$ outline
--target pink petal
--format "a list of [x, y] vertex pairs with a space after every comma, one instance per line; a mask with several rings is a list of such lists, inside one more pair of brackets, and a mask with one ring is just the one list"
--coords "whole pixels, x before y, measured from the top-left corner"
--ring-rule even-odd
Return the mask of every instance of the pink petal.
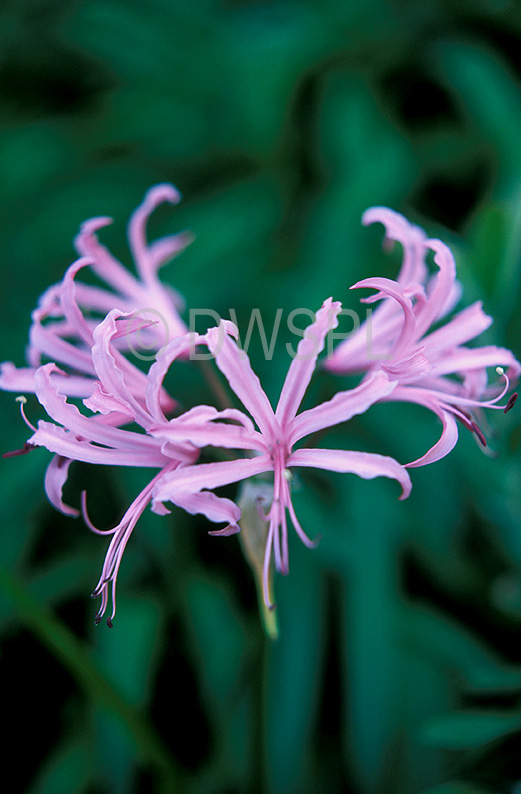
[[402, 215], [385, 207], [372, 207], [365, 211], [362, 217], [362, 224], [367, 225], [377, 222], [381, 223], [385, 226], [386, 234], [385, 241], [397, 241], [402, 245], [404, 253], [403, 262], [398, 279], [399, 283], [404, 285], [412, 282], [423, 283], [427, 273], [425, 262], [425, 248], [426, 234], [420, 227], [411, 223]]
[[198, 424], [185, 423], [181, 425], [174, 424], [151, 431], [158, 437], [167, 439], [172, 442], [179, 442], [188, 441], [200, 448], [209, 446], [241, 450], [252, 450], [267, 453], [268, 448], [261, 434], [257, 432], [249, 433], [244, 428], [234, 425], [222, 423], [213, 423], [202, 426]]
[[492, 345], [483, 347], [473, 348], [461, 347], [447, 353], [435, 363], [434, 375], [441, 375], [455, 373], [461, 373], [469, 369], [479, 369], [485, 367], [508, 367], [512, 369], [512, 377], [517, 377], [520, 373], [521, 366], [510, 350]]
[[239, 348], [227, 333], [227, 327], [222, 322], [219, 327], [209, 329], [205, 334], [210, 352], [214, 355], [217, 365], [228, 381], [232, 389], [252, 416], [262, 433], [271, 439], [278, 431], [273, 410], [257, 376], [253, 371], [247, 354]]
[[338, 392], [332, 399], [306, 411], [297, 416], [290, 425], [290, 441], [292, 445], [305, 436], [313, 432], [347, 421], [356, 415], [363, 413], [372, 405], [379, 400], [391, 394], [398, 383], [390, 381], [384, 373], [378, 372], [370, 376], [354, 389]]
[[329, 331], [339, 326], [337, 317], [341, 309], [341, 304], [328, 298], [316, 313], [314, 321], [305, 329], [303, 337], [298, 345], [297, 352], [290, 365], [281, 393], [276, 412], [276, 417], [282, 427], [294, 418], [306, 391], [316, 366], [317, 357], [324, 347], [325, 339]]
[[[90, 443], [79, 439], [72, 433], [63, 428], [51, 423], [40, 420], [38, 424], [38, 429], [27, 442], [36, 446], [42, 446], [63, 457], [94, 464], [141, 467], [163, 467], [171, 461], [158, 451], [148, 450], [137, 443], [133, 449], [119, 449], [96, 446]], [[141, 437], [136, 433], [137, 439]]]
[[[161, 460], [158, 442], [151, 437], [135, 432], [112, 427], [94, 417], [87, 417], [82, 415], [75, 405], [68, 403], [63, 395], [59, 394], [53, 381], [51, 375], [58, 370], [54, 364], [48, 364], [39, 368], [35, 374], [35, 390], [39, 401], [53, 420], [61, 424], [78, 436], [91, 442], [99, 443], [107, 446], [111, 445], [123, 451], [152, 456], [154, 460]], [[65, 457], [74, 457], [74, 455], [65, 455]]]
[[261, 473], [273, 470], [273, 463], [269, 455], [259, 455], [252, 458], [240, 458], [235, 460], [185, 466], [163, 477], [156, 487], [154, 495], [155, 501], [165, 501], [172, 500], [176, 492], [196, 493], [204, 489], [212, 489], [243, 480]]
[[100, 229], [111, 224], [113, 220], [107, 217], [97, 217], [84, 222], [81, 226], [80, 231], [74, 242], [79, 254], [92, 259], [92, 270], [104, 281], [112, 286], [116, 291], [128, 296], [132, 296], [139, 301], [142, 289], [138, 281], [99, 241], [95, 233]]
[[82, 340], [89, 348], [92, 344], [93, 340], [92, 332], [84, 317], [82, 312], [79, 307], [76, 296], [76, 287], [74, 279], [76, 274], [83, 268], [90, 265], [92, 260], [84, 256], [78, 260], [68, 268], [62, 282], [61, 297], [61, 306], [66, 318], [70, 324], [78, 338]]
[[290, 466], [320, 468], [327, 470], [345, 473], [353, 473], [365, 479], [371, 479], [382, 476], [397, 480], [402, 488], [401, 500], [409, 496], [412, 485], [408, 473], [403, 466], [391, 457], [376, 454], [353, 451], [320, 449], [300, 449], [292, 453], [286, 465]]
[[169, 368], [176, 359], [184, 356], [194, 349], [196, 345], [204, 343], [206, 339], [194, 333], [187, 333], [173, 339], [159, 351], [154, 362], [148, 372], [145, 396], [147, 408], [150, 414], [156, 421], [161, 422], [165, 421], [165, 417], [161, 403], [161, 391], [164, 378]]
[[89, 398], [83, 400], [84, 405], [91, 411], [106, 416], [110, 414], [119, 413], [125, 417], [125, 423], [132, 421], [134, 417], [132, 411], [129, 407], [128, 403], [115, 395], [106, 393], [103, 389], [102, 384], [96, 380], [92, 393]]
[[442, 352], [447, 348], [454, 348], [471, 340], [486, 330], [493, 322], [492, 318], [484, 313], [481, 300], [477, 302], [459, 312], [456, 316], [440, 328], [427, 335], [422, 341], [428, 351], [428, 356], [433, 356], [438, 352]]
[[[178, 204], [181, 199], [179, 191], [171, 184], [166, 183], [155, 186], [148, 190], [142, 203], [134, 212], [131, 217], [128, 228], [128, 236], [129, 244], [139, 275], [145, 283], [149, 283], [155, 276], [158, 268], [167, 255], [164, 249], [155, 249], [155, 256], [151, 256], [151, 252], [146, 238], [146, 227], [151, 214], [157, 206], [164, 202], [168, 202], [174, 205]], [[183, 245], [183, 238], [177, 242], [180, 251], [188, 242]]]
[[447, 304], [451, 301], [456, 277], [456, 268], [454, 258], [449, 248], [438, 239], [428, 239], [425, 245], [434, 252], [434, 262], [439, 268], [438, 272], [432, 279], [432, 287], [429, 291], [427, 300], [416, 313], [417, 339], [427, 332], [431, 325], [445, 313]]
[[34, 377], [35, 369], [31, 367], [29, 368], [18, 368], [11, 362], [3, 362], [0, 366], [0, 390], [15, 392], [19, 394], [26, 393], [34, 393]]
[[[189, 231], [183, 231], [173, 235], [164, 237], [159, 239], [148, 246], [148, 255], [154, 270], [157, 270], [188, 247], [195, 239], [195, 235]], [[177, 297], [176, 305], [179, 309], [184, 302], [179, 294], [175, 293]]]
[[[226, 528], [211, 532], [211, 534], [228, 535], [238, 533], [240, 529], [237, 523], [240, 518], [241, 512], [235, 503], [229, 499], [216, 496], [213, 492], [204, 490], [195, 492], [184, 491], [172, 489], [166, 499], [191, 514], [203, 514], [211, 521], [217, 523], [226, 522]], [[153, 510], [157, 510], [158, 496], [154, 500]]]
[[368, 287], [378, 290], [380, 294], [373, 296], [376, 300], [383, 296], [387, 296], [393, 298], [400, 306], [403, 312], [403, 323], [399, 334], [392, 348], [392, 355], [393, 359], [399, 359], [407, 348], [412, 346], [418, 337], [416, 333], [416, 322], [411, 299], [406, 295], [403, 287], [398, 283], [386, 278], [370, 278], [359, 281], [350, 289], [364, 288]]
[[127, 405], [127, 413], [133, 416], [135, 420], [145, 428], [151, 424], [151, 418], [138, 401], [135, 396], [137, 390], [130, 387], [124, 375], [129, 375], [130, 383], [135, 382], [139, 383], [140, 379], [144, 377], [136, 368], [115, 349], [111, 342], [118, 331], [116, 320], [123, 315], [116, 308], [97, 326], [94, 332], [94, 344], [92, 348], [92, 358], [96, 372], [105, 392], [113, 395]]
[[388, 375], [391, 380], [397, 380], [402, 384], [415, 382], [428, 376], [432, 372], [433, 367], [429, 360], [425, 355], [423, 346], [421, 349], [415, 351], [395, 364], [391, 362], [386, 362], [382, 364], [382, 370]]
[[450, 412], [438, 409], [433, 406], [430, 408], [438, 415], [442, 422], [443, 429], [439, 440], [424, 455], [410, 463], [404, 465], [408, 468], [412, 468], [430, 464], [435, 462], [441, 459], [451, 452], [458, 440], [458, 428], [457, 423], [454, 417]]
[[46, 470], [44, 482], [46, 494], [51, 504], [59, 511], [68, 516], [75, 517], [79, 516], [79, 511], [65, 504], [62, 499], [63, 488], [68, 476], [68, 471], [72, 460], [58, 455], [54, 455]]
[[53, 330], [53, 326], [45, 327], [38, 323], [34, 323], [30, 329], [30, 345], [39, 352], [39, 358], [43, 355], [60, 364], [68, 366], [74, 371], [90, 374], [94, 374], [94, 369], [90, 352], [75, 345], [62, 338]]

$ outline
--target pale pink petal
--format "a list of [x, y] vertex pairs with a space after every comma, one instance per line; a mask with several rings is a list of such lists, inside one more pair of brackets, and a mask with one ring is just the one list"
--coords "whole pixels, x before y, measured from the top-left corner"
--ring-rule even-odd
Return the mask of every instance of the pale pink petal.
[[269, 456], [263, 455], [250, 459], [240, 459], [232, 461], [187, 466], [167, 474], [160, 479], [154, 489], [153, 510], [167, 500], [193, 514], [201, 513], [214, 522], [226, 522], [226, 527], [219, 531], [215, 534], [233, 534], [239, 530], [237, 523], [242, 513], [235, 503], [228, 499], [217, 496], [208, 490], [232, 483], [271, 470], [273, 465]]
[[486, 330], [493, 322], [492, 318], [484, 313], [481, 300], [460, 311], [460, 312], [446, 324], [424, 337], [422, 343], [426, 348], [430, 357], [438, 352], [442, 352], [447, 348], [453, 348], [471, 340]]
[[56, 334], [52, 327], [47, 328], [35, 322], [30, 329], [30, 345], [35, 349], [39, 351], [39, 359], [43, 355], [51, 360], [70, 367], [72, 371], [80, 372], [94, 375], [95, 371], [93, 366], [92, 359], [90, 352], [67, 341]]
[[396, 363], [392, 360], [382, 363], [382, 370], [388, 375], [390, 379], [399, 381], [401, 384], [412, 383], [426, 377], [432, 373], [433, 366], [426, 356], [423, 348], [415, 351], [411, 354], [403, 358]]
[[36, 431], [30, 438], [27, 443], [37, 446], [42, 446], [63, 457], [94, 464], [141, 467], [151, 467], [162, 468], [168, 460], [161, 452], [147, 449], [137, 443], [133, 449], [115, 449], [98, 446], [82, 440], [69, 431], [52, 423], [40, 420]]
[[47, 467], [44, 482], [44, 486], [46, 494], [51, 504], [59, 511], [68, 516], [75, 517], [79, 516], [79, 511], [65, 504], [62, 498], [63, 488], [68, 476], [68, 471], [72, 460], [58, 455], [54, 455]]
[[[169, 493], [168, 500], [179, 507], [192, 514], [202, 514], [211, 521], [217, 523], [226, 522], [226, 526], [220, 530], [210, 532], [210, 534], [229, 535], [239, 532], [240, 528], [237, 523], [240, 518], [241, 512], [235, 503], [229, 499], [217, 496], [213, 492], [204, 490], [195, 492], [177, 490], [172, 489]], [[153, 511], [157, 509], [157, 499], [154, 499]]]
[[417, 340], [416, 327], [416, 322], [411, 299], [406, 295], [405, 290], [400, 284], [389, 279], [383, 278], [369, 278], [360, 281], [351, 287], [351, 289], [364, 288], [372, 288], [378, 290], [378, 294], [372, 298], [377, 300], [384, 296], [394, 299], [400, 306], [403, 312], [403, 323], [399, 334], [393, 344], [392, 351], [392, 355], [394, 359], [398, 359], [408, 347], [412, 345]]
[[[267, 453], [269, 451], [267, 442], [262, 435], [254, 429], [248, 417], [235, 409], [220, 411], [209, 406], [197, 406], [197, 408], [170, 420], [167, 424], [161, 423], [150, 428], [149, 432], [156, 437], [167, 439], [173, 442], [182, 442], [187, 440], [198, 447], [212, 446], [235, 449], [254, 450]], [[241, 424], [231, 423], [228, 419], [233, 419]]]
[[376, 454], [353, 451], [321, 449], [299, 449], [292, 453], [287, 463], [288, 467], [310, 467], [345, 473], [353, 473], [365, 479], [371, 479], [382, 476], [397, 480], [402, 488], [401, 500], [408, 497], [412, 487], [409, 475], [403, 466], [391, 457]]
[[187, 333], [173, 339], [158, 352], [155, 360], [148, 372], [145, 396], [147, 409], [152, 417], [159, 422], [165, 421], [165, 417], [161, 403], [161, 392], [165, 375], [175, 360], [184, 356], [194, 349], [196, 345], [205, 343], [205, 338], [195, 333]]
[[[168, 183], [164, 183], [155, 186], [148, 190], [142, 203], [132, 214], [128, 228], [128, 236], [129, 244], [139, 275], [145, 283], [150, 283], [155, 276], [158, 268], [166, 257], [166, 251], [161, 251], [162, 260], [156, 253], [162, 249], [156, 249], [155, 256], [152, 256], [147, 240], [146, 229], [149, 217], [156, 207], [162, 203], [168, 202], [174, 205], [178, 204], [181, 199], [179, 191], [172, 185]], [[179, 251], [185, 246], [180, 239], [179, 244]]]
[[90, 265], [92, 261], [89, 257], [82, 257], [70, 266], [67, 270], [63, 279], [60, 297], [60, 303], [66, 318], [74, 331], [76, 336], [84, 342], [89, 348], [92, 344], [93, 338], [91, 329], [87, 323], [82, 312], [79, 307], [76, 296], [76, 287], [74, 279], [76, 274], [83, 268]]
[[146, 429], [151, 423], [151, 418], [138, 401], [135, 395], [137, 390], [129, 388], [129, 383], [125, 380], [125, 375], [129, 375], [135, 381], [138, 370], [117, 351], [111, 343], [113, 337], [118, 331], [116, 320], [122, 315], [117, 309], [110, 312], [107, 316], [96, 328], [94, 332], [94, 344], [92, 348], [92, 359], [98, 377], [106, 393], [112, 394], [127, 405], [127, 412], [132, 415], [137, 422]]
[[185, 466], [169, 474], [165, 475], [157, 485], [154, 492], [154, 500], [163, 502], [170, 500], [174, 501], [175, 492], [196, 493], [204, 489], [212, 489], [243, 480], [261, 473], [273, 470], [273, 463], [270, 456], [264, 454], [249, 458], [242, 458], [228, 461], [198, 464], [190, 466]]
[[311, 433], [347, 421], [356, 415], [363, 413], [372, 405], [379, 400], [391, 394], [397, 385], [396, 381], [392, 382], [384, 373], [378, 372], [370, 376], [354, 389], [338, 392], [332, 399], [306, 411], [297, 416], [289, 425], [289, 435], [291, 444]]
[[217, 365], [228, 381], [232, 389], [252, 416], [262, 433], [271, 438], [278, 433], [273, 410], [257, 376], [253, 371], [248, 357], [228, 335], [227, 327], [222, 322], [219, 327], [209, 329], [205, 334], [210, 352], [214, 355]]
[[512, 369], [512, 378], [518, 377], [520, 373], [520, 365], [510, 350], [492, 345], [478, 348], [468, 348], [462, 347], [446, 353], [435, 363], [434, 374], [439, 375], [454, 373], [461, 373], [469, 369], [479, 369], [485, 367], [507, 367]]
[[438, 239], [430, 239], [425, 243], [434, 253], [434, 262], [438, 267], [438, 271], [429, 284], [430, 289], [428, 293], [427, 301], [423, 303], [416, 313], [416, 326], [417, 338], [423, 336], [434, 322], [445, 314], [448, 303], [452, 301], [452, 297], [456, 276], [456, 268], [454, 258], [449, 248]]
[[303, 337], [297, 346], [297, 352], [290, 365], [281, 393], [276, 412], [276, 418], [283, 427], [294, 418], [306, 391], [316, 366], [317, 357], [323, 350], [327, 334], [339, 325], [337, 317], [342, 308], [340, 302], [334, 302], [329, 297], [316, 313], [314, 321], [305, 329]]
[[387, 360], [394, 341], [403, 325], [403, 313], [398, 303], [390, 298], [385, 298], [359, 327], [338, 345], [323, 363], [324, 368], [331, 372], [342, 373], [363, 373], [376, 363]]
[[[159, 445], [156, 440], [143, 434], [114, 427], [100, 421], [95, 417], [89, 417], [83, 416], [75, 405], [68, 403], [64, 396], [58, 393], [51, 375], [58, 370], [54, 364], [48, 364], [39, 368], [35, 374], [35, 391], [39, 401], [51, 418], [78, 436], [89, 441], [116, 447], [123, 451], [152, 455], [155, 459], [160, 460]], [[64, 455], [69, 458], [75, 455]]]
[[97, 231], [114, 222], [110, 217], [97, 217], [84, 222], [80, 227], [80, 231], [74, 242], [79, 255], [92, 259], [92, 269], [100, 278], [113, 287], [116, 291], [135, 298], [139, 301], [142, 292], [142, 288], [137, 280], [99, 241], [96, 235]]
[[402, 284], [407, 284], [411, 282], [423, 283], [427, 273], [425, 262], [425, 248], [426, 234], [420, 227], [411, 223], [402, 215], [385, 207], [372, 207], [365, 211], [362, 217], [362, 224], [369, 225], [376, 222], [384, 224], [386, 233], [384, 242], [397, 241], [403, 246], [403, 261], [398, 280]]
[[[191, 232], [185, 230], [174, 235], [166, 236], [155, 241], [148, 246], [148, 255], [154, 271], [159, 269], [168, 262], [187, 248], [195, 240], [195, 235]], [[172, 292], [175, 296], [174, 303], [179, 310], [184, 303], [183, 299], [174, 289]]]
[[430, 464], [435, 462], [441, 459], [451, 452], [458, 440], [458, 428], [457, 423], [453, 415], [449, 412], [431, 406], [431, 408], [439, 417], [442, 423], [443, 428], [440, 438], [424, 455], [410, 463], [404, 465], [408, 468], [412, 468]]
[[[123, 313], [131, 313], [136, 310], [136, 300], [129, 297], [125, 294], [115, 293], [104, 288], [80, 282], [75, 282], [75, 294], [77, 303], [81, 306], [84, 312], [94, 312], [102, 318], [111, 310], [117, 306]], [[92, 322], [91, 318], [85, 317], [86, 322]]]
[[133, 412], [126, 401], [113, 394], [109, 394], [105, 392], [101, 383], [96, 380], [92, 393], [89, 398], [83, 400], [84, 406], [94, 413], [99, 413], [105, 416], [111, 414], [118, 413], [125, 417], [125, 423], [132, 421], [134, 417]]

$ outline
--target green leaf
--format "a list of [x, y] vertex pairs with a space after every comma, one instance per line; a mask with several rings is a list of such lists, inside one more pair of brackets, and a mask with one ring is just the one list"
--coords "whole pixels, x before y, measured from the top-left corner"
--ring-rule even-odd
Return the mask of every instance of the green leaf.
[[517, 732], [521, 730], [521, 715], [504, 712], [480, 712], [462, 711], [431, 718], [426, 722], [421, 731], [420, 736], [422, 741], [429, 745], [452, 750], [465, 750], [479, 748], [488, 743]]

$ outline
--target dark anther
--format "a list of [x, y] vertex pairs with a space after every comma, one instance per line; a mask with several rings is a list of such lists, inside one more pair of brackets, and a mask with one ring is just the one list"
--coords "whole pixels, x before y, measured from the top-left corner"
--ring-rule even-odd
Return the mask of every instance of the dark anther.
[[22, 448], [16, 450], [10, 451], [3, 453], [2, 458], [9, 458], [17, 456], [24, 455], [30, 452], [37, 447], [35, 445], [25, 442]]
[[517, 391], [510, 396], [504, 409], [505, 414], [512, 409], [516, 402], [518, 395]]
[[97, 614], [95, 617], [94, 622], [95, 625], [99, 625], [99, 622], [100, 624], [102, 618], [101, 615]]
[[111, 619], [109, 618], [107, 618], [106, 623], [109, 628], [113, 628], [113, 624]]
[[479, 427], [475, 422], [471, 422], [471, 428], [483, 446], [485, 447], [487, 446], [487, 442], [485, 437], [483, 433]]

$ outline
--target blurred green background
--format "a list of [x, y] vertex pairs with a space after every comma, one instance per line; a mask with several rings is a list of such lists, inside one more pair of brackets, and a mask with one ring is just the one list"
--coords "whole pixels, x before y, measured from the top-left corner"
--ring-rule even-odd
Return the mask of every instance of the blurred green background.
[[[10, 777], [9, 794], [185, 794], [345, 794], [520, 794], [521, 786], [521, 488], [519, 411], [491, 416], [487, 432], [494, 455], [484, 455], [465, 430], [450, 458], [412, 473], [414, 488], [408, 502], [398, 503], [395, 483], [304, 471], [294, 503], [306, 531], [323, 539], [313, 552], [291, 537], [291, 576], [275, 580], [281, 638], [272, 643], [262, 634], [253, 579], [236, 538], [208, 538], [209, 523], [176, 510], [169, 519], [145, 513], [129, 543], [119, 577], [116, 627], [92, 626], [96, 606], [88, 598], [101, 568], [106, 543], [77, 521], [58, 515], [46, 502], [41, 479], [49, 456], [45, 451], [1, 462], [0, 606], [3, 767]], [[185, 295], [188, 307], [211, 308], [225, 318], [232, 307], [245, 332], [252, 307], [259, 308], [268, 329], [277, 309], [316, 308], [330, 295], [356, 308], [349, 285], [368, 275], [396, 275], [399, 257], [381, 255], [381, 228], [362, 229], [359, 218], [366, 207], [381, 203], [403, 212], [454, 247], [466, 304], [481, 297], [496, 323], [479, 342], [506, 344], [521, 356], [521, 6], [512, 0], [310, 0], [299, 2], [232, 0], [148, 0], [4, 0], [0, 6], [1, 357], [22, 364], [30, 313], [43, 289], [60, 278], [74, 256], [71, 241], [82, 219], [109, 214], [117, 221], [103, 238], [127, 262], [124, 232], [129, 214], [151, 184], [172, 180], [185, 195], [181, 207], [159, 209], [150, 227], [153, 236], [190, 227], [198, 239], [163, 275]], [[404, 463], [423, 453], [440, 432], [435, 417], [413, 406], [378, 406], [327, 437], [329, 444], [390, 454]], [[148, 474], [74, 465], [67, 500], [76, 504], [86, 483], [94, 522], [107, 527], [117, 522]], [[272, 362], [265, 361], [255, 332], [249, 352], [271, 398], [278, 394], [288, 362], [282, 333]], [[2, 395], [2, 450], [20, 447], [27, 435], [12, 395]], [[341, 382], [321, 373], [313, 383], [312, 398], [326, 398]], [[202, 386], [181, 380], [178, 391], [183, 399], [206, 399]], [[41, 415], [33, 399], [27, 407], [33, 421]]]

